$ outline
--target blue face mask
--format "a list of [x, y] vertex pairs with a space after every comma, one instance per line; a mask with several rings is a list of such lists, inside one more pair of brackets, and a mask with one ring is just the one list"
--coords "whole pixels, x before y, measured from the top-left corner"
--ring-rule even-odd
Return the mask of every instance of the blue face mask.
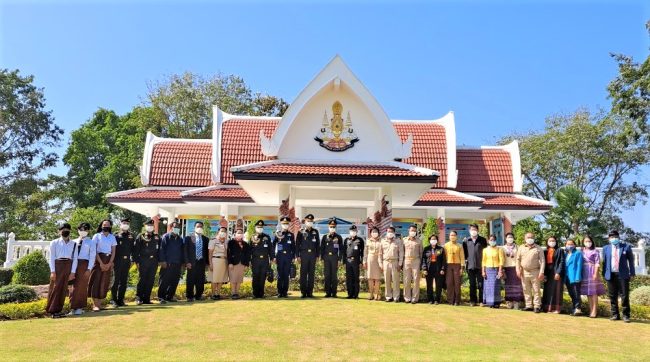
[[618, 245], [620, 241], [618, 238], [612, 238], [614, 239], [610, 239], [610, 243], [613, 245]]
[[573, 251], [575, 248], [575, 246], [571, 245], [567, 246], [566, 245], [566, 250], [569, 251]]
[[174, 233], [178, 235], [180, 234], [180, 228], [174, 228], [172, 229], [173, 233]]

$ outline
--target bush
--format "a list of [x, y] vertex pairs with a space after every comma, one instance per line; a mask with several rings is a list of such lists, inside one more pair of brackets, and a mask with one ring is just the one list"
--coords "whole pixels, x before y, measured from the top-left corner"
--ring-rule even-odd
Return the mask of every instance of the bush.
[[644, 306], [650, 306], [650, 286], [643, 286], [633, 290], [630, 294], [630, 301], [632, 304]]
[[12, 281], [14, 284], [39, 285], [48, 284], [50, 272], [48, 263], [42, 253], [35, 251], [18, 260], [13, 269], [14, 273]]
[[640, 287], [641, 287], [645, 286], [650, 287], [650, 275], [636, 275], [630, 282], [630, 290], [632, 291]]
[[8, 268], [0, 268], [0, 287], [10, 284], [14, 273], [12, 269]]
[[0, 304], [9, 303], [13, 303], [17, 302], [19, 303], [31, 301], [38, 299], [36, 292], [28, 286], [15, 284], [0, 287]]
[[47, 303], [47, 299], [42, 299], [33, 302], [23, 303], [14, 303], [0, 304], [0, 319], [9, 320], [25, 319], [42, 317], [46, 315], [45, 308]]

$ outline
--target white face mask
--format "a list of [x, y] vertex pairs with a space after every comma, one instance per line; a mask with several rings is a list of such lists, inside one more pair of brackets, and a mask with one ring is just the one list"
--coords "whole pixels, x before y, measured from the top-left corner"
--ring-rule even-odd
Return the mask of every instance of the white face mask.
[[376, 238], [380, 235], [376, 232], [372, 232], [371, 235], [373, 238]]
[[591, 242], [588, 241], [584, 242], [585, 247], [589, 248], [594, 244]]
[[496, 241], [494, 240], [490, 240], [489, 243], [490, 246], [496, 246]]
[[155, 227], [151, 225], [147, 225], [146, 227], [145, 225], [145, 230], [148, 232], [153, 232], [154, 228]]
[[305, 223], [306, 227], [311, 228], [313, 227], [313, 222], [309, 221], [308, 221], [306, 222]]
[[472, 237], [476, 237], [478, 234], [479, 233], [475, 230], [470, 230], [470, 234]]
[[121, 224], [120, 227], [121, 230], [124, 231], [128, 231], [130, 227], [130, 225], [128, 224]]
[[417, 233], [414, 231], [409, 231], [409, 236], [411, 237], [415, 237]]
[[395, 234], [391, 232], [387, 232], [386, 235], [387, 238], [390, 239], [394, 238]]
[[257, 233], [262, 233], [263, 231], [263, 227], [256, 227], [255, 230]]
[[222, 231], [221, 230], [218, 234], [219, 239], [220, 238], [224, 238], [226, 237], [226, 233]]
[[199, 228], [195, 228], [195, 232], [198, 234], [203, 234], [203, 228], [201, 227], [197, 227]]
[[78, 232], [80, 237], [86, 237], [88, 235], [88, 231], [80, 231]]
[[437, 239], [432, 239], [434, 240], [430, 240], [430, 244], [434, 246], [437, 245], [438, 241]]
[[336, 228], [334, 227], [329, 227], [329, 231], [330, 233], [334, 233], [336, 232]]
[[548, 242], [548, 246], [553, 248], [558, 244], [554, 241], [550, 242]]
[[281, 224], [281, 229], [283, 230], [287, 230], [289, 228], [289, 224]]
[[506, 237], [506, 241], [509, 245], [510, 244], [514, 243], [514, 238], [510, 237], [508, 237], [507, 239]]
[[351, 237], [355, 237], [357, 236], [357, 232], [355, 231], [350, 231], [350, 235]]
[[529, 245], [531, 245], [535, 243], [535, 239], [531, 238], [527, 238], [529, 239], [526, 239], [526, 243]]

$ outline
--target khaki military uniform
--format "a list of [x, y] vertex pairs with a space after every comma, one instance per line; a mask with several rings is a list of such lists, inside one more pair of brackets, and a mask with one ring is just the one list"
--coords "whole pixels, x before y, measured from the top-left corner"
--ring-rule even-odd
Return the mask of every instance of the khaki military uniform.
[[415, 237], [413, 238], [407, 237], [403, 239], [404, 249], [404, 296], [405, 302], [412, 302], [417, 303], [419, 299], [420, 286], [420, 266], [423, 249], [422, 243], [419, 238]]
[[392, 241], [384, 238], [381, 243], [379, 259], [383, 269], [385, 284], [385, 296], [386, 300], [392, 299], [398, 302], [400, 295], [400, 268], [402, 267], [404, 248], [401, 240], [396, 238], [392, 239]]

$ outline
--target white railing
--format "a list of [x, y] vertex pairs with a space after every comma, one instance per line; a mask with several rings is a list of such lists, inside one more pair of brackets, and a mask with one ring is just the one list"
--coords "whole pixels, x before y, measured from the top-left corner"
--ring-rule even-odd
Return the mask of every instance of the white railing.
[[50, 248], [50, 242], [43, 240], [33, 241], [15, 240], [15, 235], [13, 232], [8, 235], [7, 246], [7, 256], [3, 266], [6, 268], [11, 267], [21, 258], [34, 251], [41, 251], [47, 260], [49, 258]]

